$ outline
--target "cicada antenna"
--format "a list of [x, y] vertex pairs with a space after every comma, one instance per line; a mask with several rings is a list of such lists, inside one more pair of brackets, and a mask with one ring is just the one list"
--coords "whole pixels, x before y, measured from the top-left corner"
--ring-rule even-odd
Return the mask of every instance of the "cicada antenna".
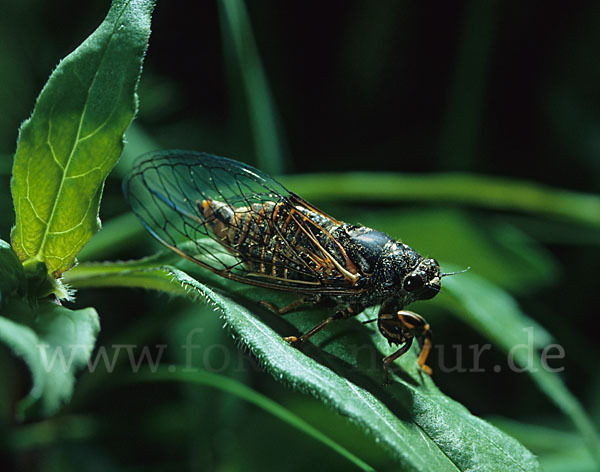
[[447, 273], [443, 273], [439, 276], [441, 277], [450, 276], [460, 274], [468, 271], [469, 269], [470, 271], [470, 266], [465, 269], [458, 271]]

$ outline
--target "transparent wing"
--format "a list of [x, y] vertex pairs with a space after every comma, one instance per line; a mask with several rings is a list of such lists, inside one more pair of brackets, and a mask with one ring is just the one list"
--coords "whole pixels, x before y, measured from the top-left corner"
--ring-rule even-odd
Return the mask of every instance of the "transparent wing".
[[328, 232], [326, 228], [341, 224], [292, 193], [268, 175], [245, 164], [230, 159], [189, 151], [172, 150], [149, 153], [139, 158], [123, 185], [125, 195], [134, 212], [149, 232], [162, 243], [179, 254], [222, 276], [246, 283], [284, 290], [303, 292], [340, 293], [354, 293], [357, 272], [344, 250]]

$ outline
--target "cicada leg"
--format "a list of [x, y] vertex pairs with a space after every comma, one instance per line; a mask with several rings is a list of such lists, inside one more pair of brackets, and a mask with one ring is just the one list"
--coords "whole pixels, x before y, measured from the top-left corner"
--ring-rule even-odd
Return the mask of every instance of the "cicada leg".
[[319, 302], [319, 296], [309, 296], [307, 297], [303, 297], [292, 302], [282, 307], [281, 308], [270, 302], [262, 299], [259, 303], [276, 313], [282, 315], [287, 313], [304, 304], [313, 304]]
[[432, 370], [429, 366], [425, 364], [426, 361], [432, 346], [431, 335], [431, 331], [428, 330], [423, 336], [421, 351], [418, 358], [418, 364], [424, 372], [431, 376], [432, 374]]
[[387, 339], [390, 344], [402, 344], [399, 350], [384, 359], [385, 379], [388, 384], [388, 371], [392, 362], [408, 351], [415, 337], [420, 340], [421, 347], [421, 351], [418, 358], [418, 364], [423, 371], [431, 376], [432, 372], [430, 367], [426, 365], [426, 361], [432, 346], [432, 337], [430, 327], [424, 318], [416, 313], [404, 310], [401, 310], [394, 314], [386, 313], [380, 313], [378, 319], [378, 328], [382, 335]]
[[407, 352], [412, 344], [414, 338], [410, 337], [404, 343], [396, 352], [388, 356], [383, 359], [384, 369], [384, 384], [390, 384], [389, 377], [389, 369], [391, 364], [398, 358]]
[[294, 336], [284, 337], [284, 340], [290, 343], [302, 343], [306, 341], [311, 337], [323, 329], [324, 327], [333, 322], [339, 320], [347, 319], [358, 314], [363, 309], [358, 309], [350, 306], [338, 311], [333, 315], [323, 320], [310, 330], [301, 336], [299, 337]]

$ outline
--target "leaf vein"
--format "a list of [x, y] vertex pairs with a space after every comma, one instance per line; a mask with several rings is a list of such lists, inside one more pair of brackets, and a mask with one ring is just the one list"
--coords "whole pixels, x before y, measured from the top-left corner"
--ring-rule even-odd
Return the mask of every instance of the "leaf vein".
[[[120, 18], [130, 2], [128, 2], [124, 7], [118, 17], [112, 32], [110, 36], [106, 42], [99, 62], [89, 86], [87, 89], [85, 102], [79, 118], [77, 133], [69, 154], [66, 161], [66, 164], [63, 170], [58, 190], [50, 214], [43, 233], [42, 240], [38, 249], [37, 255], [41, 255], [46, 243], [48, 236], [50, 233], [49, 229], [52, 221], [56, 213], [61, 194], [62, 194], [67, 174], [77, 147], [80, 137], [84, 120], [87, 110], [91, 90], [98, 76], [99, 71], [105, 58], [107, 50], [115, 35], [116, 24]], [[28, 163], [29, 166], [31, 159]]]
[[67, 181], [69, 179], [75, 179], [84, 177], [94, 172], [102, 170], [100, 166], [95, 166], [97, 167], [92, 168], [85, 172], [80, 174], [68, 176], [66, 177]]
[[61, 170], [64, 172], [64, 167], [62, 163], [58, 160], [52, 141], [51, 136], [52, 138], [52, 111], [48, 120], [48, 131], [46, 139], [51, 155], [53, 159]]
[[[86, 135], [78, 139], [78, 144], [88, 139], [89, 139], [95, 135], [105, 127], [115, 112], [116, 108], [117, 107], [113, 106], [110, 112], [103, 122], [99, 125], [92, 131]], [[119, 91], [117, 96], [120, 96], [123, 86], [123, 80], [119, 80]]]
[[38, 214], [33, 205], [33, 203], [28, 196], [24, 196], [19, 198], [21, 199], [19, 200], [25, 200], [28, 202], [31, 209], [34, 214], [35, 217], [43, 224], [47, 224], [47, 222]]

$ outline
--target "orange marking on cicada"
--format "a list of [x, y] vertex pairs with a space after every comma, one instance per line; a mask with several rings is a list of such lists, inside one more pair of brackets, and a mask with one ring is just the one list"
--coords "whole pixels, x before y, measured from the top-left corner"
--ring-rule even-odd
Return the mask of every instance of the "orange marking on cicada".
[[[333, 265], [333, 267], [339, 271], [345, 279], [349, 280], [354, 286], [360, 277], [360, 276], [355, 266], [349, 259], [347, 255], [339, 243], [323, 228], [317, 224], [311, 221], [314, 226], [325, 234], [335, 242], [341, 250], [348, 264], [348, 269], [343, 267], [323, 246], [309, 228], [302, 226], [296, 219], [296, 222], [300, 228], [309, 238], [326, 256], [326, 260], [330, 261]], [[304, 216], [303, 222], [308, 219]]]
[[330, 220], [337, 225], [341, 225], [342, 222], [332, 217], [321, 210], [315, 207], [297, 195], [294, 194], [290, 196], [290, 200], [292, 200], [302, 207], [303, 207]]
[[[238, 237], [237, 248], [242, 247], [243, 243], [247, 236], [251, 219], [250, 213], [248, 212], [244, 214], [242, 211], [236, 211], [235, 215], [239, 215], [240, 222], [242, 231], [239, 238]], [[233, 236], [230, 241], [233, 242]]]
[[285, 229], [291, 220], [293, 216], [293, 213], [297, 211], [293, 208], [290, 211], [282, 229]]
[[[319, 225], [306, 217], [305, 217], [303, 221], [307, 221], [308, 220], [334, 242], [338, 247], [340, 251], [343, 255], [346, 267], [350, 273], [357, 274], [358, 270], [354, 263], [350, 259], [342, 245], [327, 231]], [[312, 212], [319, 214], [332, 221], [336, 224], [343, 224], [335, 219], [296, 196], [294, 196], [294, 199], [300, 202], [302, 206]], [[356, 283], [356, 280], [350, 279], [355, 283]]]
[[412, 330], [413, 329], [416, 327], [413, 323], [408, 322], [405, 316], [400, 313], [397, 314], [399, 315], [397, 315], [399, 319], [405, 327]]
[[305, 251], [305, 254], [314, 262], [316, 271], [320, 271], [322, 268], [326, 267], [325, 261], [312, 252], [310, 251]]
[[432, 369], [428, 366], [425, 363], [430, 352], [432, 345], [431, 338], [429, 334], [429, 326], [428, 323], [425, 327], [426, 333], [420, 353], [418, 359], [418, 364], [424, 372], [431, 376], [432, 374]]

